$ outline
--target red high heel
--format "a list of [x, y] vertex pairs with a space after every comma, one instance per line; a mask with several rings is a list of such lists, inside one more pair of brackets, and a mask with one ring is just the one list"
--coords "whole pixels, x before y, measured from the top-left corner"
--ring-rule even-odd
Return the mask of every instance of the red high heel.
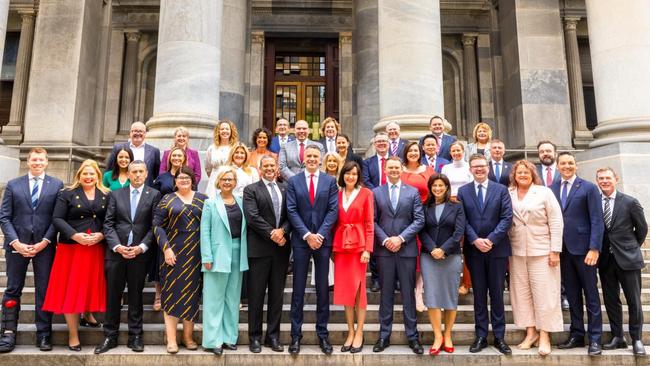
[[455, 349], [454, 348], [453, 346], [451, 347], [444, 346], [444, 339], [443, 337], [442, 349], [447, 353], [453, 353]]
[[[440, 347], [438, 348], [434, 348], [432, 345], [430, 349], [429, 348], [429, 353], [431, 356], [435, 356], [439, 354], [441, 349]], [[444, 345], [444, 337], [443, 335], [441, 345]]]

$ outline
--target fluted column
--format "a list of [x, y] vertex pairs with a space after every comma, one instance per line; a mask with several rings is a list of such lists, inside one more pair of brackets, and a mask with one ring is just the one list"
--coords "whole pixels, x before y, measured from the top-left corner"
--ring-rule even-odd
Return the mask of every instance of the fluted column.
[[190, 143], [195, 148], [206, 149], [212, 141], [212, 132], [219, 119], [219, 107], [221, 52], [221, 30], [223, 6], [223, 0], [160, 0], [160, 11], [156, 80], [154, 106], [154, 115], [147, 123], [149, 130], [147, 140], [161, 146], [168, 146], [174, 129], [179, 125], [185, 125], [190, 131], [191, 138]]
[[23, 129], [28, 86], [34, 35], [35, 11], [20, 11], [21, 19], [21, 30], [16, 65], [16, 71], [13, 88], [10, 112], [9, 122], [7, 126], [3, 127], [2, 136], [7, 144], [19, 144], [23, 138]]
[[10, 0], [0, 0], [0, 52], [0, 65], [2, 65], [4, 52], [4, 48], [6, 36], [6, 32], [8, 19], [9, 7]]
[[136, 99], [136, 83], [138, 64], [138, 58], [139, 40], [141, 36], [140, 31], [125, 31], [126, 42], [122, 86], [119, 127], [119, 132], [126, 133], [130, 130], [130, 126], [134, 121]]
[[260, 31], [255, 31], [250, 33], [250, 54], [247, 101], [245, 104], [248, 108], [248, 120], [247, 124], [251, 131], [263, 126], [263, 112], [264, 68], [264, 59], [265, 37], [264, 32]]
[[470, 128], [479, 121], [480, 117], [479, 107], [478, 84], [477, 69], [476, 52], [475, 47], [478, 34], [476, 33], [466, 33], [462, 35], [463, 53], [463, 73], [464, 77], [466, 124], [468, 131], [472, 129]]
[[576, 148], [585, 148], [593, 138], [591, 132], [587, 129], [581, 68], [577, 38], [576, 27], [581, 18], [577, 17], [564, 17], [564, 33], [566, 54], [568, 79], [573, 127], [573, 143]]
[[249, 2], [245, 0], [223, 0], [223, 21], [221, 39], [221, 67], [220, 92], [219, 115], [235, 122], [241, 135], [249, 136], [248, 127], [244, 125], [245, 74], [246, 58], [246, 48]]

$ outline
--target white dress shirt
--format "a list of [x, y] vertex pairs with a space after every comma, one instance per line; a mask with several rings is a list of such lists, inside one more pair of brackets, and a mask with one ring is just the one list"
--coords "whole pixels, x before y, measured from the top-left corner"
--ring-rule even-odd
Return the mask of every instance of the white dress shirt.
[[382, 159], [385, 159], [384, 165], [385, 163], [389, 157], [389, 156], [388, 152], [386, 155], [382, 156], [378, 154], [376, 154], [377, 158], [377, 162], [378, 170], [380, 173], [380, 180], [379, 185], [381, 185], [381, 176], [383, 171], [382, 166]]
[[144, 141], [139, 147], [137, 147], [131, 142], [129, 142], [129, 148], [133, 151], [134, 161], [137, 160], [145, 161], [145, 145]]
[[567, 180], [563, 178], [561, 180], [560, 193], [560, 197], [561, 197], [564, 183], [565, 181], [568, 182], [566, 190], [567, 194], [567, 198], [568, 197], [570, 193], [575, 180], [577, 178], [576, 174], [569, 179]]
[[[136, 199], [136, 208], [138, 205], [144, 189], [145, 187], [143, 184], [141, 187], [137, 188], [138, 192]], [[130, 212], [130, 208], [132, 193], [136, 188], [135, 188], [131, 185], [129, 185], [129, 214]], [[140, 243], [138, 246], [143, 250], [142, 254], [146, 252], [148, 250], [148, 246], [144, 243]], [[117, 244], [113, 249], [114, 252], [117, 252], [117, 249], [122, 246], [122, 245]]]
[[557, 168], [556, 164], [554, 162], [552, 165], [548, 166], [542, 164], [541, 167], [542, 167], [541, 176], [540, 178], [542, 179], [544, 185], [548, 187], [551, 187], [546, 185], [547, 181], [546, 180], [547, 174], [547, 170], [550, 169], [551, 173], [551, 184], [553, 182]]
[[615, 189], [610, 196], [605, 195], [604, 192], [601, 191], [601, 200], [603, 212], [604, 212], [605, 206], [606, 198], [609, 198], [610, 212], [613, 213], [615, 201], [615, 199], [617, 192]]
[[271, 189], [273, 189], [268, 185], [272, 183], [274, 184], [273, 188], [276, 192], [278, 197], [280, 207], [282, 207], [282, 194], [280, 190], [276, 181], [269, 181], [263, 178], [262, 179], [262, 180], [270, 196], [272, 197]]
[[31, 198], [31, 192], [33, 191], [35, 182], [34, 178], [38, 177], [38, 194], [39, 198], [42, 192], [42, 191], [45, 174], [44, 172], [37, 176], [32, 175], [31, 172], [28, 172], [29, 186], [29, 190], [30, 196]]
[[478, 187], [481, 186], [483, 187], [483, 203], [485, 203], [487, 189], [489, 180], [487, 178], [483, 183], [479, 183], [476, 181], [474, 181], [475, 193], [477, 196], [478, 198]]
[[[316, 170], [314, 173], [311, 173], [306, 170], [304, 172], [305, 174], [307, 191], [309, 194], [309, 190], [311, 175], [313, 174], [314, 194], [316, 197], [318, 184], [318, 179], [320, 174], [320, 170]], [[313, 233], [309, 232], [308, 232], [303, 236], [303, 240], [307, 240], [305, 239], [311, 234]], [[322, 235], [317, 233], [316, 235], [318, 235], [321, 239], [325, 239]], [[309, 199], [309, 197], [306, 198]], [[305, 142], [307, 141], [306, 139]]]
[[[394, 185], [398, 186], [395, 188], [396, 196], [396, 201], [399, 203], [400, 192], [402, 183], [400, 179], [399, 181], [395, 183], [391, 183], [390, 181], [387, 181], [386, 186], [387, 184], [388, 190], [389, 204], [393, 204], [390, 201], [391, 193], [393, 185]], [[382, 246], [385, 246], [387, 241], [390, 239], [388, 238], [387, 238], [382, 242]], [[403, 243], [405, 242], [404, 238], [400, 235], [398, 235], [402, 242]]]

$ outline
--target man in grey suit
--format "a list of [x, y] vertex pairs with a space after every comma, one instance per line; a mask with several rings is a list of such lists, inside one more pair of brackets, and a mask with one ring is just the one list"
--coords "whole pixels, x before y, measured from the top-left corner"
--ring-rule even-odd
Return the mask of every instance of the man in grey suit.
[[325, 155], [322, 144], [308, 139], [309, 127], [308, 123], [304, 120], [298, 120], [294, 126], [296, 139], [288, 142], [280, 149], [279, 158], [280, 171], [282, 176], [285, 181], [304, 170], [304, 151], [307, 146], [314, 145], [318, 147], [321, 151], [321, 157]]

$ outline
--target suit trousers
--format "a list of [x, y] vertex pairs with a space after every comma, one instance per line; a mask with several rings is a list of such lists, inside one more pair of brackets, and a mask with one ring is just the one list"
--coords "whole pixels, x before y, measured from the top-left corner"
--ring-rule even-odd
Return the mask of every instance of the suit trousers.
[[[505, 335], [505, 317], [503, 296], [505, 276], [508, 264], [508, 257], [502, 257], [494, 258], [487, 255], [474, 255], [470, 256], [464, 256], [471, 275], [473, 288], [474, 304], [475, 328], [476, 336], [483, 337], [487, 337], [488, 333], [488, 324], [491, 323], [494, 337], [503, 339]], [[490, 298], [490, 315], [488, 318], [488, 293]]]
[[[223, 343], [236, 344], [238, 336], [239, 309], [242, 281], [242, 273], [240, 270], [240, 247], [238, 245], [233, 247], [232, 251], [231, 270], [229, 273], [217, 272], [204, 272], [203, 285], [203, 331], [202, 346], [207, 349], [212, 349], [216, 347], [220, 347]], [[233, 239], [233, 242], [240, 241], [237, 239]]]
[[400, 286], [402, 298], [405, 329], [407, 340], [417, 340], [418, 338], [414, 287], [415, 289], [416, 257], [401, 257], [397, 255], [391, 255], [389, 256], [377, 256], [377, 262], [379, 270], [379, 281], [381, 289], [379, 314], [380, 322], [380, 338], [389, 340], [392, 332], [394, 300], [396, 285], [396, 280], [400, 280]]
[[622, 289], [628, 305], [629, 319], [629, 331], [630, 335], [633, 340], [642, 340], [641, 336], [643, 323], [643, 313], [641, 301], [641, 270], [624, 270], [617, 264], [612, 254], [607, 265], [599, 269], [601, 283], [603, 291], [603, 297], [611, 329], [612, 336], [616, 336], [623, 337], [623, 324], [622, 305], [620, 298], [620, 290]]
[[128, 318], [129, 336], [138, 335], [143, 335], [143, 291], [148, 268], [146, 263], [141, 261], [129, 260], [120, 258], [116, 259], [105, 260], [105, 272], [107, 291], [107, 300], [104, 327], [103, 325], [105, 337], [110, 338], [117, 339], [119, 331], [121, 308], [121, 302], [125, 286], [128, 286], [128, 292], [127, 296], [128, 304]]
[[2, 304], [7, 300], [15, 300], [20, 303], [26, 275], [30, 261], [32, 262], [35, 286], [35, 320], [37, 332], [37, 338], [51, 335], [52, 325], [52, 313], [41, 310], [44, 302], [55, 252], [54, 244], [50, 243], [40, 252], [32, 258], [27, 258], [10, 250], [5, 251], [7, 279], [7, 285], [2, 300]]
[[256, 257], [249, 257], [249, 269], [248, 273], [249, 277], [253, 281], [248, 281], [248, 303], [249, 307], [248, 318], [248, 334], [250, 339], [261, 339], [262, 333], [264, 298], [268, 288], [267, 325], [266, 340], [275, 339], [279, 339], [279, 334], [281, 321], [283, 301], [283, 296], [286, 280], [286, 275], [289, 259], [289, 253], [275, 251], [272, 256]]
[[574, 255], [564, 251], [560, 255], [561, 275], [566, 290], [566, 294], [570, 307], [571, 322], [570, 333], [572, 337], [584, 338], [585, 330], [583, 319], [583, 292], [587, 310], [588, 322], [589, 341], [601, 343], [602, 325], [602, 318], [599, 294], [597, 283], [597, 266], [589, 266], [584, 263], [585, 255]]
[[304, 298], [305, 291], [310, 258], [313, 258], [316, 274], [316, 283], [315, 281], [317, 303], [316, 314], [316, 333], [319, 338], [324, 338], [328, 337], [328, 333], [327, 326], [329, 318], [329, 291], [328, 280], [329, 264], [332, 248], [323, 246], [316, 250], [313, 250], [309, 247], [296, 246], [292, 248], [293, 252], [293, 290], [291, 302], [291, 337], [302, 337], [302, 333]]

